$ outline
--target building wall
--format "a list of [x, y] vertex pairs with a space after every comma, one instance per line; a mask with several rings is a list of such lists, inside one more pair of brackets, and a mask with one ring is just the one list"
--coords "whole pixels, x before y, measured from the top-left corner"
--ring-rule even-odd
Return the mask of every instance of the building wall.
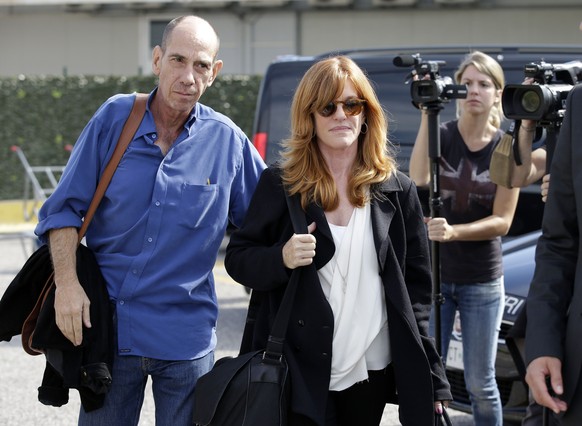
[[26, 15], [0, 16], [0, 76], [9, 76], [21, 74], [29, 75], [46, 74], [51, 75], [70, 74], [101, 74], [111, 75], [137, 74], [139, 59], [139, 19], [128, 17], [112, 17], [102, 18], [84, 14], [28, 14]]
[[214, 25], [221, 39], [220, 57], [225, 63], [223, 72], [229, 74], [261, 74], [270, 62], [280, 55], [298, 54], [311, 55], [335, 50], [390, 46], [420, 46], [441, 44], [471, 46], [487, 44], [581, 45], [582, 35], [579, 26], [582, 16], [582, 6], [571, 5], [544, 7], [547, 1], [528, 0], [529, 8], [520, 0], [506, 0], [501, 7], [481, 5], [473, 7], [375, 8], [348, 9], [336, 8], [261, 8], [244, 11], [228, 8], [167, 11], [163, 13], [152, 11], [129, 13], [71, 13], [60, 8], [16, 11], [0, 7], [0, 76], [51, 74], [56, 75], [69, 74], [130, 75], [151, 73], [150, 22], [170, 19], [181, 14], [195, 13], [207, 19]]
[[393, 46], [416, 46], [440, 44], [472, 45], [483, 44], [582, 44], [582, 32], [578, 29], [582, 16], [582, 8], [556, 9], [463, 9], [459, 8], [454, 10], [395, 10], [382, 13], [367, 11], [357, 13], [325, 12], [314, 12], [306, 15], [303, 19], [302, 29], [303, 39], [302, 48], [304, 53], [309, 54], [316, 53], [322, 49]]

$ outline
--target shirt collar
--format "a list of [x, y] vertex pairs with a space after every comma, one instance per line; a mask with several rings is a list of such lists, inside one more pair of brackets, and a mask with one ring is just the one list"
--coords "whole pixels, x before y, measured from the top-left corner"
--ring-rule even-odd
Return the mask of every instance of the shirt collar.
[[185, 123], [184, 127], [190, 132], [190, 131], [196, 120], [196, 118], [199, 114], [199, 102], [196, 102], [195, 106], [192, 109], [188, 118]]
[[[144, 119], [138, 130], [135, 135], [135, 137], [138, 137], [157, 132], [155, 122], [150, 106], [153, 98], [157, 92], [158, 88], [156, 86], [150, 93], [146, 106], [146, 111]], [[199, 103], [197, 102], [194, 107], [191, 111], [189, 116], [184, 125], [189, 134], [193, 125], [196, 120], [196, 116], [199, 115]]]

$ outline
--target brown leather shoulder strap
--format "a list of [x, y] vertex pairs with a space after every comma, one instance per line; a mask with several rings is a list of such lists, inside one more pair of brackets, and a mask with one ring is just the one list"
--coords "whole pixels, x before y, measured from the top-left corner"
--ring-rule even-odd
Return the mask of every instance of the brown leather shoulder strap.
[[[124, 125], [123, 129], [111, 159], [107, 165], [99, 182], [79, 233], [78, 242], [80, 243], [90, 223], [120, 160], [138, 128], [143, 118], [145, 112], [148, 94], [137, 93], [136, 97], [130, 114]], [[44, 303], [48, 294], [54, 286], [54, 270], [48, 278], [40, 294], [34, 307], [26, 319], [23, 323], [21, 335], [23, 349], [30, 355], [39, 355], [45, 351], [41, 349], [32, 348], [32, 341], [38, 317]], [[36, 255], [40, 255], [42, 248], [37, 251]]]
[[94, 195], [84, 219], [82, 226], [79, 231], [79, 236], [78, 241], [80, 242], [83, 238], [99, 204], [103, 196], [123, 155], [137, 130], [144, 116], [148, 97], [148, 94], [141, 93], [137, 93], [131, 112], [126, 121], [112, 157], [107, 165], [99, 182]]

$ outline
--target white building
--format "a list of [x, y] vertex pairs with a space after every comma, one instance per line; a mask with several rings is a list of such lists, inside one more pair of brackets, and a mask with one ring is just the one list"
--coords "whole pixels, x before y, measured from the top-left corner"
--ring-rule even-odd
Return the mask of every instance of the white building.
[[118, 1], [114, 0], [0, 0], [0, 76], [51, 74], [55, 75], [70, 74], [125, 75], [150, 74], [151, 48], [159, 42], [165, 24], [174, 17], [185, 14], [197, 14], [209, 20], [222, 38], [220, 56], [225, 62], [224, 74], [262, 74], [269, 62], [280, 55], [297, 54], [309, 55], [344, 49], [396, 46], [450, 45], [473, 46], [487, 44], [581, 45], [582, 35], [579, 26], [582, 19], [582, 0], [173, 0]]

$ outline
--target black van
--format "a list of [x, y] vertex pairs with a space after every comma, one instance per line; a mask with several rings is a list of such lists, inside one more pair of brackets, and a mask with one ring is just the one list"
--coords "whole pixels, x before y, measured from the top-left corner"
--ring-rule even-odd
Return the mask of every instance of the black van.
[[[352, 58], [362, 67], [373, 82], [379, 98], [389, 115], [389, 138], [397, 149], [397, 157], [401, 171], [408, 172], [409, 159], [420, 121], [420, 113], [412, 104], [410, 85], [404, 83], [411, 69], [394, 66], [393, 61], [396, 56], [418, 54], [425, 61], [445, 61], [439, 68], [440, 77], [452, 77], [456, 68], [470, 51], [480, 50], [494, 57], [502, 66], [505, 72], [506, 84], [519, 84], [523, 81], [525, 65], [532, 63], [560, 64], [582, 59], [582, 47], [532, 46], [509, 47], [505, 46], [446, 46], [444, 47], [369, 49], [330, 52], [316, 56], [287, 56], [279, 58], [268, 67], [263, 78], [256, 108], [253, 132], [253, 142], [267, 163], [271, 164], [277, 160], [280, 152], [280, 141], [288, 137], [290, 129], [290, 107], [295, 88], [306, 70], [316, 61], [329, 56], [341, 54]], [[520, 422], [527, 404], [527, 393], [525, 385], [505, 344], [504, 337], [515, 321], [523, 305], [534, 270], [534, 251], [539, 233], [543, 209], [538, 183], [522, 189], [514, 221], [508, 237], [504, 241], [504, 256], [506, 305], [500, 337], [496, 368], [497, 379], [504, 408], [505, 423]], [[453, 407], [470, 413], [470, 402], [466, 392], [463, 375], [461, 337], [460, 330], [456, 328], [451, 343], [455, 348], [449, 351], [449, 358], [456, 357], [447, 361], [447, 374], [451, 383], [454, 399]], [[444, 107], [439, 117], [442, 122], [455, 118], [456, 109], [455, 102], [442, 103]], [[419, 189], [422, 200], [427, 201], [427, 191]], [[502, 126], [508, 127], [510, 121], [506, 120]]]
[[[582, 59], [582, 47], [556, 47], [548, 46], [496, 47], [492, 46], [448, 47], [369, 49], [330, 52], [316, 56], [284, 56], [269, 65], [262, 81], [256, 107], [253, 130], [253, 142], [267, 163], [271, 164], [278, 159], [281, 140], [288, 137], [290, 129], [290, 105], [296, 86], [306, 70], [316, 61], [332, 55], [343, 54], [351, 57], [363, 68], [374, 83], [379, 98], [389, 115], [389, 138], [397, 148], [397, 157], [401, 171], [408, 172], [409, 159], [416, 135], [420, 118], [419, 112], [413, 107], [410, 90], [410, 84], [405, 83], [407, 74], [412, 70], [395, 66], [392, 62], [396, 56], [418, 54], [422, 59], [428, 61], [444, 61], [445, 65], [440, 66], [440, 75], [452, 77], [455, 70], [468, 52], [472, 50], [480, 50], [494, 57], [504, 67], [506, 84], [520, 84], [524, 78], [524, 68], [526, 64], [544, 62], [550, 64], [559, 64]], [[518, 235], [539, 229], [543, 208], [539, 195], [539, 185], [536, 184], [522, 190], [521, 198], [510, 235]], [[453, 119], [456, 113], [454, 100], [445, 104], [439, 117], [442, 122]], [[505, 126], [509, 126], [509, 121], [505, 121]]]

